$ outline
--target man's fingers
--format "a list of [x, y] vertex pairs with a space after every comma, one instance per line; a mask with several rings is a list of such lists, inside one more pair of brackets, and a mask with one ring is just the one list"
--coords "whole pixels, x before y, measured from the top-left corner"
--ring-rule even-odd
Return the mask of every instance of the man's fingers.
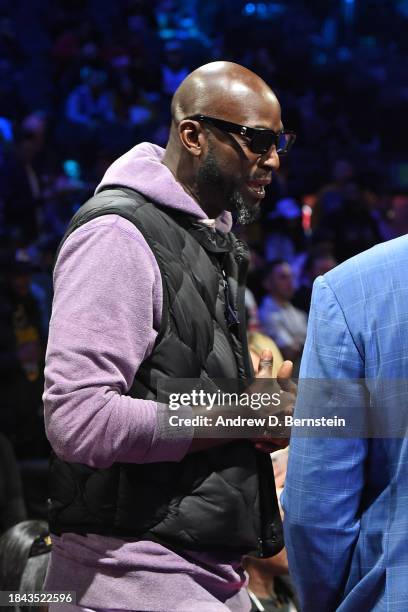
[[289, 438], [271, 438], [266, 441], [255, 441], [255, 448], [263, 452], [268, 453], [272, 453], [277, 451], [277, 449], [283, 449], [288, 446], [289, 442]]
[[277, 376], [278, 381], [280, 386], [283, 390], [293, 394], [296, 396], [297, 390], [297, 384], [293, 383], [291, 379], [293, 371], [293, 361], [285, 360], [279, 369]]
[[266, 349], [262, 351], [260, 356], [260, 360], [257, 373], [255, 378], [272, 378], [272, 369], [273, 361], [272, 352]]
[[260, 451], [267, 454], [271, 454], [273, 452], [277, 450], [277, 445], [275, 445], [272, 441], [271, 443], [267, 442], [256, 442], [255, 444], [255, 448]]
[[289, 360], [285, 360], [280, 367], [278, 371], [277, 377], [280, 378], [286, 379], [291, 377], [293, 372], [293, 362]]

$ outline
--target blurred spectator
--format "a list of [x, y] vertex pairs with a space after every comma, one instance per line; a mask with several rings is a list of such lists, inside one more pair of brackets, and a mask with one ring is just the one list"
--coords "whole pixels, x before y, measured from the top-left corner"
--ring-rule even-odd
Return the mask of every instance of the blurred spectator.
[[197, 0], [158, 0], [156, 7], [156, 17], [159, 28], [160, 35], [164, 40], [173, 39], [206, 39], [205, 35], [198, 30], [197, 15]]
[[292, 300], [294, 306], [308, 314], [310, 309], [313, 281], [319, 276], [328, 272], [336, 266], [336, 261], [330, 252], [315, 251], [308, 256], [304, 265], [301, 283]]
[[264, 332], [274, 340], [281, 351], [284, 358], [293, 360], [295, 372], [298, 367], [306, 336], [307, 318], [304, 312], [299, 310], [292, 305], [290, 301], [293, 297], [294, 293], [293, 276], [291, 266], [284, 260], [278, 259], [269, 263], [264, 281], [264, 287], [269, 294], [262, 301], [259, 311], [260, 320]]
[[[155, 37], [144, 44], [141, 43], [141, 37], [139, 36], [130, 39], [128, 49], [130, 61], [128, 71], [128, 75], [132, 85], [140, 91], [145, 93], [153, 101], [158, 101], [160, 97], [161, 78], [160, 59], [160, 52], [161, 46]], [[146, 37], [146, 31], [144, 31], [144, 37]]]
[[347, 160], [339, 159], [333, 164], [332, 173], [333, 182], [323, 187], [319, 194], [314, 217], [315, 224], [327, 216], [341, 211], [343, 205], [348, 195], [348, 189], [351, 184], [354, 184], [354, 169], [352, 164]]
[[394, 196], [392, 203], [392, 209], [393, 227], [395, 228], [395, 232], [397, 236], [408, 234], [408, 194], [399, 194]]
[[249, 59], [250, 68], [257, 74], [267, 82], [270, 86], [274, 88], [278, 79], [276, 63], [274, 61], [270, 48], [265, 45], [259, 45], [249, 52], [251, 56]]
[[[262, 286], [262, 281], [264, 274], [265, 261], [263, 255], [263, 245], [256, 243], [249, 243], [249, 253], [250, 257], [247, 280], [247, 286], [254, 298], [257, 304], [259, 304], [260, 300], [264, 293]], [[258, 311], [257, 316], [258, 318]]]
[[280, 258], [284, 259], [290, 263], [294, 261], [297, 252], [303, 245], [303, 233], [301, 221], [301, 210], [296, 201], [292, 198], [285, 198], [278, 201], [274, 211], [268, 214], [268, 232], [265, 242], [265, 252], [266, 260], [270, 262]]
[[322, 218], [320, 227], [329, 230], [332, 234], [334, 238], [334, 256], [340, 263], [361, 252], [370, 248], [381, 241], [381, 236], [376, 219], [372, 215], [363, 193], [355, 183], [349, 183], [344, 188], [342, 194], [343, 200], [340, 208]]
[[254, 296], [252, 292], [249, 288], [246, 288], [245, 293], [245, 304], [247, 327], [248, 332], [254, 332], [259, 331], [260, 326], [258, 314], [258, 308], [257, 303]]
[[27, 518], [20, 473], [13, 449], [10, 443], [4, 435], [0, 433], [0, 534], [8, 529], [15, 524], [25, 520]]
[[53, 236], [58, 238], [62, 238], [69, 220], [73, 215], [87, 196], [91, 195], [93, 185], [83, 180], [82, 175], [82, 166], [76, 159], [66, 159], [62, 162], [60, 172], [47, 176], [47, 183], [44, 190], [44, 200], [41, 217], [41, 225], [42, 235]]
[[33, 382], [40, 378], [41, 372], [43, 346], [42, 345], [38, 312], [38, 308], [32, 295], [30, 286], [34, 269], [24, 250], [17, 251], [9, 275], [9, 296], [13, 309], [13, 319], [15, 338], [20, 364], [28, 381]]
[[154, 29], [157, 27], [157, 23], [155, 13], [154, 3], [152, 3], [148, 0], [131, 0], [127, 5], [126, 10], [128, 27], [130, 31], [135, 31], [150, 29]]
[[30, 288], [33, 272], [33, 268], [24, 251], [20, 251], [15, 254], [4, 253], [0, 272], [3, 276], [3, 281], [0, 285], [0, 362], [1, 366], [0, 379], [0, 386], [2, 397], [2, 409], [0, 415], [0, 428], [12, 441], [18, 458], [42, 457], [48, 450], [48, 444], [45, 437], [42, 405], [44, 354], [44, 342], [42, 337], [41, 318], [39, 308]]
[[66, 103], [66, 117], [74, 123], [84, 125], [91, 129], [98, 127], [100, 123], [112, 121], [115, 119], [112, 94], [107, 85], [107, 74], [103, 71], [86, 66], [81, 69], [81, 79], [83, 83], [79, 85], [70, 93]]
[[[44, 581], [48, 565], [51, 547], [51, 541], [47, 524], [42, 521], [23, 521], [13, 526], [0, 537], [0, 590], [17, 591], [21, 594], [41, 591]], [[47, 605], [37, 607], [29, 606], [17, 606], [17, 610], [29, 612], [45, 612], [49, 609]], [[6, 610], [11, 608], [0, 608]]]
[[59, 243], [59, 237], [48, 236], [44, 236], [37, 242], [37, 264], [36, 268], [33, 272], [30, 288], [32, 293], [36, 300], [40, 311], [42, 327], [42, 336], [45, 341], [48, 336], [48, 330], [51, 312], [53, 293], [52, 274], [55, 256]]
[[183, 54], [183, 49], [181, 43], [176, 40], [168, 41], [165, 45], [165, 57], [162, 66], [162, 90], [167, 96], [172, 96], [180, 84], [186, 77], [190, 71], [184, 61]]
[[397, 191], [393, 194], [385, 192], [379, 195], [370, 191], [366, 191], [366, 199], [372, 218], [374, 219], [378, 229], [381, 241], [389, 240], [408, 233], [408, 197], [407, 193]]
[[15, 62], [16, 62], [22, 59], [22, 52], [19, 44], [15, 26], [11, 18], [6, 16], [1, 15], [0, 20], [0, 49], [1, 57], [6, 58]]
[[152, 104], [144, 93], [133, 90], [129, 99], [128, 112], [128, 119], [130, 124], [134, 126], [141, 126], [148, 125], [152, 120], [154, 116], [154, 108]]
[[36, 161], [44, 146], [46, 123], [45, 118], [39, 114], [33, 114], [25, 118], [16, 134], [16, 144], [7, 151], [0, 163], [0, 192], [4, 208], [4, 222], [10, 233], [17, 233], [22, 244], [27, 244], [38, 236], [38, 209], [41, 203], [41, 180], [36, 168]]

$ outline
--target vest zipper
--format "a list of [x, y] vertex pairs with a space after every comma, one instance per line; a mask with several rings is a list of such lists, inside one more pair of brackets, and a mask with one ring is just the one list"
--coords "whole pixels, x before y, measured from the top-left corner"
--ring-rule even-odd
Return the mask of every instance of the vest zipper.
[[229, 329], [235, 325], [237, 326], [239, 325], [239, 321], [237, 312], [232, 308], [229, 296], [229, 288], [227, 279], [225, 271], [223, 267], [221, 267], [223, 279], [223, 283], [225, 302], [225, 311], [227, 324]]

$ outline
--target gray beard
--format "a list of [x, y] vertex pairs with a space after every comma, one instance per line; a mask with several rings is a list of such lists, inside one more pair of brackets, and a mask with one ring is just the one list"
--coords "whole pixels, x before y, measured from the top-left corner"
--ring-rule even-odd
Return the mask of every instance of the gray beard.
[[[237, 190], [232, 192], [227, 198], [227, 204], [226, 208], [236, 213], [236, 222], [241, 225], [247, 225], [258, 219], [260, 215], [260, 202], [252, 206], [245, 203], [240, 193]], [[224, 179], [219, 169], [216, 159], [210, 145], [206, 160], [199, 169], [197, 179], [199, 184], [206, 185], [211, 185], [225, 194], [225, 188]]]
[[243, 225], [247, 225], [252, 223], [258, 219], [260, 215], [260, 203], [258, 202], [252, 206], [247, 205], [243, 200], [242, 196], [238, 192], [234, 192], [230, 198], [229, 197], [230, 208], [237, 212], [237, 216], [236, 220], [238, 224]]

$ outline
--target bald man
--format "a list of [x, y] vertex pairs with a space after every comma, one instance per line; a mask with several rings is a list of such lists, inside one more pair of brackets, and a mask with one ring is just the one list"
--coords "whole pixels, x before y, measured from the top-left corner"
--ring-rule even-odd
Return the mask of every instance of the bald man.
[[54, 273], [55, 292], [46, 363], [44, 398], [47, 434], [54, 451], [51, 462], [50, 524], [54, 546], [45, 586], [46, 590], [73, 590], [77, 593], [76, 608], [163, 611], [250, 610], [241, 563], [242, 555], [258, 548], [262, 556], [271, 556], [282, 548], [281, 528], [275, 492], [269, 488], [274, 479], [268, 455], [260, 453], [250, 440], [203, 439], [201, 428], [191, 426], [192, 408], [185, 407], [171, 424], [167, 407], [157, 402], [157, 382], [180, 378], [229, 378], [247, 380], [253, 376], [246, 342], [244, 295], [247, 260], [246, 247], [231, 234], [232, 213], [241, 224], [255, 219], [266, 189], [279, 165], [279, 154], [288, 150], [295, 136], [283, 132], [279, 102], [268, 86], [251, 71], [230, 62], [215, 62], [199, 68], [186, 78], [175, 94], [172, 104], [172, 123], [167, 150], [142, 142], [111, 165], [94, 195], [75, 215], [60, 246]]

